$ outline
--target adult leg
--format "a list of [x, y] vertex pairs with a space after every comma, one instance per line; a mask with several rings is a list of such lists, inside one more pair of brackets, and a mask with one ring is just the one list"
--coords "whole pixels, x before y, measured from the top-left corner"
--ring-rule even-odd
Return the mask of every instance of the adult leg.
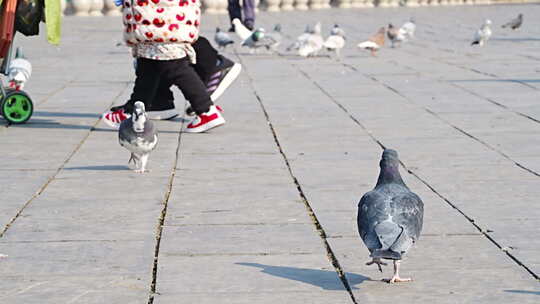
[[232, 24], [232, 20], [238, 18], [236, 19], [242, 20], [240, 3], [238, 2], [241, 0], [228, 0], [228, 11], [231, 23], [231, 29], [234, 30], [234, 25]]
[[243, 6], [242, 8], [244, 17], [243, 19], [243, 23], [248, 29], [252, 30], [254, 29], [255, 21], [255, 0], [243, 0]]

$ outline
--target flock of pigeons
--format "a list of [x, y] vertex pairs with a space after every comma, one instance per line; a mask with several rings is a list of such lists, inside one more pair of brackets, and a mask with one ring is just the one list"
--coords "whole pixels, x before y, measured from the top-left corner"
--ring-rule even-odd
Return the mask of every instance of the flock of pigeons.
[[[306, 26], [305, 31], [300, 35], [296, 39], [293, 43], [286, 48], [286, 51], [296, 51], [300, 56], [304, 57], [317, 56], [321, 50], [327, 50], [335, 53], [338, 58], [340, 57], [340, 52], [345, 46], [346, 40], [345, 31], [336, 24], [331, 30], [329, 36], [325, 39], [321, 33], [321, 23], [319, 22], [314, 26]], [[277, 52], [278, 48], [281, 44], [283, 39], [282, 29], [280, 24], [275, 25], [271, 32], [266, 32], [264, 28], [258, 28], [252, 31], [246, 28], [239, 19], [234, 19], [233, 23], [235, 27], [235, 31], [241, 40], [241, 46], [249, 48], [252, 54], [259, 49], [265, 49], [268, 51]], [[416, 25], [414, 18], [409, 18], [411, 19], [398, 28], [391, 23], [386, 27], [382, 27], [372, 36], [357, 45], [360, 49], [369, 50], [374, 57], [377, 51], [384, 46], [386, 37], [390, 42], [392, 49], [402, 43], [406, 42], [415, 37]], [[470, 45], [477, 45], [482, 46], [488, 41], [492, 34], [490, 27], [492, 23], [489, 19], [483, 23], [481, 27], [474, 35], [473, 41]], [[219, 48], [224, 48], [235, 43], [228, 33], [224, 32], [217, 28], [214, 38]], [[501, 26], [504, 28], [510, 28], [514, 30], [520, 27], [523, 22], [523, 14], [519, 14], [516, 18]]]
[[[317, 56], [321, 50], [333, 51], [339, 58], [341, 49], [345, 47], [346, 41], [345, 32], [337, 23], [333, 26], [328, 37], [324, 38], [321, 33], [321, 23], [319, 22], [312, 27], [307, 25], [304, 32], [291, 44], [285, 49], [288, 51], [296, 51], [300, 56], [304, 57]], [[276, 52], [278, 48], [282, 43], [283, 37], [280, 24], [275, 25], [273, 31], [269, 33], [264, 30], [264, 28], [259, 28], [252, 31], [246, 28], [238, 19], [234, 19], [235, 32], [241, 40], [241, 46], [249, 48], [252, 53], [260, 49]], [[391, 23], [388, 27], [388, 31], [383, 27], [373, 36], [367, 40], [358, 44], [358, 48], [369, 50], [374, 54], [384, 43], [386, 34], [391, 42], [393, 47], [398, 44], [414, 37], [416, 27], [413, 17], [412, 19], [399, 28], [395, 28]], [[224, 48], [236, 42], [227, 34], [217, 27], [214, 39], [219, 48]]]

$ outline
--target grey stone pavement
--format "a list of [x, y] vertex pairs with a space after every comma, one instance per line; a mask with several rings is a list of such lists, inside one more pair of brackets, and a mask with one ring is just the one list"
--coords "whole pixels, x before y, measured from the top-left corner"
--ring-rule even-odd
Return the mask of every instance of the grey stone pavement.
[[[251, 55], [238, 47], [225, 54], [244, 65], [244, 72], [219, 101], [224, 107], [227, 125], [205, 134], [181, 134], [184, 118], [159, 123], [160, 141], [148, 164], [152, 172], [141, 176], [127, 169], [128, 154], [117, 142], [117, 134], [102, 123], [98, 116], [112, 104], [122, 104], [130, 94], [134, 79], [130, 56], [125, 48], [115, 46], [121, 39], [119, 18], [65, 18], [63, 44], [58, 48], [47, 45], [42, 37], [17, 37], [35, 67], [27, 89], [35, 102], [35, 113], [27, 125], [0, 127], [0, 255], [0, 292], [0, 303], [369, 303], [539, 303], [540, 245], [539, 237], [540, 217], [540, 19], [539, 5], [518, 5], [315, 11], [259, 14], [258, 24], [267, 28], [280, 21], [289, 38], [300, 34], [306, 24], [322, 20], [325, 34], [336, 21], [347, 30], [348, 43], [341, 61], [326, 57], [303, 59], [287, 53]], [[381, 145], [398, 150], [405, 167], [401, 170], [406, 183], [425, 200], [425, 223], [422, 238], [402, 264], [402, 274], [415, 278], [413, 283], [389, 285], [379, 280], [391, 275], [390, 265], [382, 273], [364, 264], [369, 260], [367, 250], [356, 234], [356, 205], [362, 194], [373, 188], [377, 177]], [[412, 15], [418, 22], [417, 40], [396, 49], [383, 48], [376, 59], [354, 47], [389, 21], [400, 25]], [[485, 17], [493, 19], [494, 38], [483, 48], [469, 47], [470, 38]], [[203, 16], [203, 32], [212, 38], [215, 26], [227, 27], [227, 16]], [[513, 32], [501, 30], [499, 25], [521, 12], [526, 15], [523, 29]], [[186, 105], [178, 90], [177, 107], [182, 110]]]

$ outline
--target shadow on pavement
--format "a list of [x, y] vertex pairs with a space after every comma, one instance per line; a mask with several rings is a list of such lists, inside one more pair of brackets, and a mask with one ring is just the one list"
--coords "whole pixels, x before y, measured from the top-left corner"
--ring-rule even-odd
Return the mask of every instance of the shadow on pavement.
[[540, 297], [540, 291], [534, 291], [518, 290], [503, 290], [506, 292], [515, 293], [526, 294], [539, 295]]
[[99, 114], [91, 113], [73, 113], [67, 112], [69, 113], [62, 112], [58, 112], [40, 111], [36, 111], [33, 113], [33, 117], [67, 117], [88, 118], [98, 118], [102, 115]]
[[[299, 268], [295, 267], [277, 266], [266, 265], [257, 263], [235, 263], [238, 265], [262, 268], [261, 272], [271, 275], [288, 279], [302, 282], [316, 286], [326, 290], [346, 290], [341, 281], [338, 277], [336, 272], [332, 271], [313, 269]], [[353, 286], [361, 283], [366, 280], [370, 280], [370, 278], [361, 275], [350, 273], [346, 273], [347, 278], [352, 289], [358, 289], [353, 287]]]
[[538, 38], [493, 38], [490, 40], [497, 41], [508, 41], [517, 42], [534, 41], [540, 41], [540, 39]]
[[116, 165], [103, 165], [101, 166], [90, 166], [70, 167], [66, 167], [62, 169], [65, 170], [82, 170], [101, 171], [112, 171], [127, 170], [131, 170], [128, 166]]
[[450, 82], [460, 83], [461, 82], [515, 82], [520, 83], [518, 82], [525, 83], [539, 83], [540, 79], [465, 79], [463, 80], [447, 80]]

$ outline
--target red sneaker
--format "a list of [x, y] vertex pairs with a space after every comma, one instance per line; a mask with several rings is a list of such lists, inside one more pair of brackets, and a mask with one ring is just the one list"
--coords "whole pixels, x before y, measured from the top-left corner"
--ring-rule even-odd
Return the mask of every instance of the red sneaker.
[[119, 129], [121, 122], [129, 118], [131, 115], [124, 112], [124, 108], [123, 110], [122, 108], [115, 111], [109, 111], [103, 114], [102, 116], [102, 120], [109, 126], [115, 129]]
[[225, 120], [222, 115], [220, 110], [214, 105], [212, 105], [209, 111], [196, 116], [188, 125], [185, 130], [185, 132], [192, 133], [199, 133], [207, 131], [211, 129], [225, 124]]

